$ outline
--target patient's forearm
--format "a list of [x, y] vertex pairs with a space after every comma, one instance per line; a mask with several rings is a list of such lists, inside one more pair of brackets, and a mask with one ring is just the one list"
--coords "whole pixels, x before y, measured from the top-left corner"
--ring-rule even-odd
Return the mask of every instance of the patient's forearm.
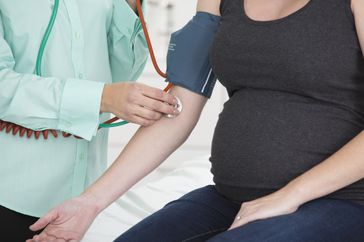
[[354, 183], [364, 178], [364, 153], [363, 149], [364, 143], [364, 131], [363, 131], [335, 153], [319, 164], [301, 175], [289, 183], [284, 189], [286, 191], [290, 191], [295, 194], [294, 198], [301, 204], [325, 196]]
[[174, 87], [172, 93], [181, 99], [184, 108], [181, 114], [177, 117], [173, 119], [163, 118], [152, 126], [140, 128], [133, 137], [114, 163], [100, 179], [82, 195], [95, 201], [97, 207], [102, 210], [123, 194], [136, 183], [158, 166], [174, 151], [185, 141], [195, 126], [205, 103], [206, 99], [199, 95], [193, 93], [182, 88]]

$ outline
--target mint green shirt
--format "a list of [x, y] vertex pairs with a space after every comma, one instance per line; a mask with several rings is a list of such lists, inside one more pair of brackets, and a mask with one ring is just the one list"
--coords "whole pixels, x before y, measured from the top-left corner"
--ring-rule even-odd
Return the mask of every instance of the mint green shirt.
[[54, 0], [0, 0], [0, 119], [36, 130], [54, 129], [65, 131], [84, 138], [80, 140], [73, 138], [63, 138], [61, 134], [56, 140], [51, 134], [47, 140], [33, 138], [29, 139], [0, 132], [0, 205], [24, 214], [39, 217], [56, 205], [79, 194], [106, 169], [108, 132], [104, 130], [97, 131], [98, 125], [109, 117], [105, 114], [100, 116], [100, 103], [104, 84], [119, 81], [135, 81], [144, 67], [147, 57], [147, 48], [139, 19], [129, 6], [125, 0], [61, 0], [57, 18], [43, 57], [42, 77], [34, 75], [35, 64], [39, 46], [52, 12]]

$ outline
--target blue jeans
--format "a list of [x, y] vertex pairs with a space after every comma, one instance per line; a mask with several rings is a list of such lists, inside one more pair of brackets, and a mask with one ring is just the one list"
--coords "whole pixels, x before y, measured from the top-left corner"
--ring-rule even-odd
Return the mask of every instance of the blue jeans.
[[268, 219], [253, 222], [230, 231], [226, 231], [232, 223], [240, 208], [240, 204], [232, 202], [219, 194], [213, 185], [196, 190], [168, 204], [164, 208], [140, 222], [118, 238], [114, 242], [198, 242], [202, 241], [215, 242], [364, 242], [364, 206], [348, 201], [333, 199], [318, 199], [302, 205], [295, 213]]

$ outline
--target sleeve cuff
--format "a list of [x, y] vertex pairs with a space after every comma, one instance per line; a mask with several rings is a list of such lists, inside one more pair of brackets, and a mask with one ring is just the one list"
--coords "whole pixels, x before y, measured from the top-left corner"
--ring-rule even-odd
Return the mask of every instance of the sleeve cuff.
[[65, 84], [62, 97], [59, 119], [58, 129], [67, 132], [85, 139], [89, 141], [96, 135], [98, 129], [100, 116], [100, 107], [103, 90], [105, 83], [76, 79], [68, 79]]

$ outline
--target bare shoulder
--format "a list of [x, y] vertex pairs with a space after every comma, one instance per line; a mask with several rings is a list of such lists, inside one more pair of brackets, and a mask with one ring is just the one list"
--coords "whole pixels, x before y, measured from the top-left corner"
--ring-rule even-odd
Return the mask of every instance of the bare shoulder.
[[356, 25], [361, 29], [363, 29], [364, 27], [363, 22], [364, 24], [364, 0], [351, 0], [351, 7], [353, 14], [355, 18]]
[[363, 10], [364, 12], [364, 1], [362, 0], [349, 0], [351, 3], [351, 7], [354, 14], [354, 15], [356, 14], [360, 14], [361, 17], [364, 17], [363, 14], [364, 14]]
[[198, 11], [208, 12], [215, 15], [220, 15], [219, 7], [220, 7], [221, 0], [198, 0], [197, 12]]
[[357, 32], [361, 47], [364, 54], [364, 0], [351, 0], [351, 7], [354, 15], [355, 21], [356, 30]]

